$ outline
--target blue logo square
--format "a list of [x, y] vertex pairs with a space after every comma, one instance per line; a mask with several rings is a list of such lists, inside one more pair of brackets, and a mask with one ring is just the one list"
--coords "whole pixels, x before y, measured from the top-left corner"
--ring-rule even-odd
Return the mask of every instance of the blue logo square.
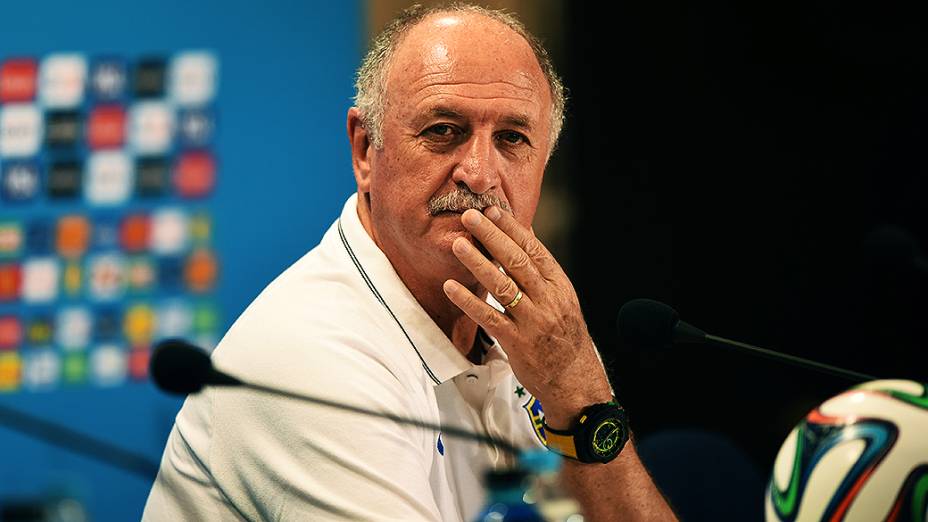
[[26, 250], [31, 254], [40, 255], [52, 253], [55, 246], [55, 237], [51, 221], [43, 219], [37, 219], [29, 222], [26, 227], [26, 234], [25, 238]]
[[4, 201], [11, 202], [26, 202], [35, 199], [41, 188], [39, 166], [37, 162], [30, 160], [11, 160], [3, 163], [0, 169], [0, 192]]
[[91, 67], [89, 78], [90, 91], [96, 100], [103, 101], [116, 101], [125, 98], [128, 85], [128, 76], [126, 62], [118, 58], [101, 58], [94, 61]]
[[121, 337], [122, 328], [121, 330], [122, 314], [120, 310], [116, 308], [107, 307], [97, 309], [94, 314], [94, 321], [93, 336], [99, 342], [113, 341]]
[[162, 287], [167, 290], [182, 290], [184, 278], [184, 263], [182, 258], [176, 257], [164, 257], [159, 260], [158, 265], [158, 280]]
[[212, 143], [216, 128], [216, 119], [214, 111], [206, 109], [188, 109], [180, 112], [178, 128], [181, 142], [185, 147], [194, 148], [206, 147]]

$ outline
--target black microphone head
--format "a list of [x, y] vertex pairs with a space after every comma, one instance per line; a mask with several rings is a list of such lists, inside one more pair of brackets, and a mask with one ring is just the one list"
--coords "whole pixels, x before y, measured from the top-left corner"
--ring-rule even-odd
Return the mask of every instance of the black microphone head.
[[624, 304], [618, 313], [617, 326], [620, 337], [627, 344], [640, 347], [663, 347], [671, 345], [675, 335], [674, 330], [679, 321], [679, 314], [670, 306], [655, 300], [641, 298], [632, 300]]
[[155, 346], [149, 365], [150, 374], [157, 386], [166, 392], [183, 395], [199, 392], [210, 380], [213, 373], [212, 363], [209, 356], [205, 351], [182, 339], [174, 338], [161, 341]]

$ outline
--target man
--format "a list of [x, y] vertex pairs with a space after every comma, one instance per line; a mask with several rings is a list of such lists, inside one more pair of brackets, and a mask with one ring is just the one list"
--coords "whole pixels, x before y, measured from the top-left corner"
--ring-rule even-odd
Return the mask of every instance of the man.
[[[612, 391], [585, 325], [572, 284], [531, 230], [544, 169], [556, 141], [563, 112], [563, 92], [542, 47], [510, 16], [469, 6], [433, 10], [413, 9], [403, 13], [374, 43], [358, 75], [357, 107], [349, 109], [347, 125], [357, 190], [321, 243], [268, 286], [231, 328], [212, 356], [218, 368], [252, 381], [446, 426], [459, 426], [528, 447], [542, 445], [545, 432], [537, 427], [540, 401], [550, 446], [554, 430], [582, 450], [569, 433], [591, 406], [615, 412]], [[218, 389], [188, 399], [174, 426], [143, 518], [147, 520], [471, 520], [482, 506], [482, 471], [513, 463], [510, 457], [489, 446], [442, 437], [441, 433], [239, 389]], [[561, 475], [590, 520], [674, 519], [637, 457], [633, 444], [616, 444], [622, 420], [611, 416], [603, 439], [610, 463], [587, 463], [567, 458]]]

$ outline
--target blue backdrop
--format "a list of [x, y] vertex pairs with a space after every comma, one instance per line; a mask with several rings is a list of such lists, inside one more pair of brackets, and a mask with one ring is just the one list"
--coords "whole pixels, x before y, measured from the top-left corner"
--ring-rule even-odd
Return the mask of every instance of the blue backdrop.
[[[354, 188], [345, 131], [345, 112], [351, 103], [353, 72], [361, 53], [361, 9], [358, 2], [263, 1], [259, 2], [202, 1], [62, 2], [17, 2], [4, 5], [0, 25], [0, 59], [15, 56], [43, 57], [50, 53], [70, 51], [89, 55], [116, 54], [133, 60], [150, 54], [167, 55], [180, 50], [210, 50], [219, 61], [218, 134], [213, 148], [218, 161], [217, 187], [208, 203], [213, 219], [213, 239], [221, 270], [216, 295], [224, 330], [272, 278], [314, 245], [335, 218], [345, 198]], [[0, 502], [21, 496], [38, 497], [58, 492], [75, 496], [87, 505], [94, 520], [138, 520], [151, 482], [0, 427]], [[158, 460], [180, 401], [166, 397], [146, 382], [107, 388], [87, 387], [56, 391], [0, 393], [0, 403], [58, 422]]]

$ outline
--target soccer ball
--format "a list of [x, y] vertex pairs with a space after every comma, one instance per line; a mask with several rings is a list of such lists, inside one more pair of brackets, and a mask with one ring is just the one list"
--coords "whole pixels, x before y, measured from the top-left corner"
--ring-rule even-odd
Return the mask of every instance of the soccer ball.
[[859, 385], [826, 401], [806, 416], [791, 432], [780, 448], [766, 493], [765, 509], [767, 521], [926, 521], [928, 513], [928, 385], [907, 380], [876, 380]]

